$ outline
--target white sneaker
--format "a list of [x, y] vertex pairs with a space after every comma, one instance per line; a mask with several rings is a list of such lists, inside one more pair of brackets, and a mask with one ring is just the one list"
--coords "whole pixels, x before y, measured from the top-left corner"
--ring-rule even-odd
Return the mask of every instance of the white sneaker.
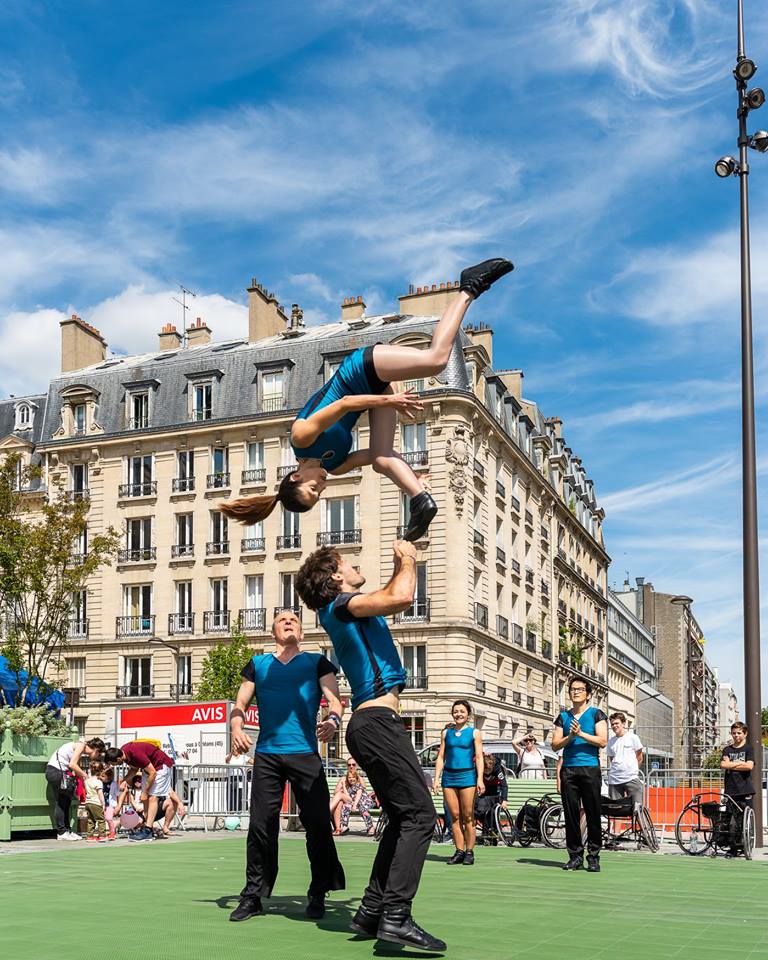
[[82, 841], [83, 838], [78, 834], [71, 831], [64, 834], [60, 839], [64, 839], [70, 841]]

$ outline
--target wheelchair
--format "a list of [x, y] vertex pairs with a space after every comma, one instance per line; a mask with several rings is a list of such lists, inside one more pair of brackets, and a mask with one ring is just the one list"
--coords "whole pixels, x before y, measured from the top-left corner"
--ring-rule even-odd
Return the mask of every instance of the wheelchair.
[[548, 795], [538, 798], [531, 798], [522, 805], [515, 819], [514, 839], [525, 848], [535, 842], [544, 844], [555, 849], [564, 849], [566, 845], [565, 838], [565, 827], [562, 804]]
[[675, 838], [679, 847], [687, 854], [697, 856], [705, 855], [716, 856], [719, 850], [741, 854], [748, 860], [752, 859], [755, 846], [755, 820], [752, 808], [725, 794], [709, 792], [696, 795], [684, 807], [675, 823]]
[[601, 801], [601, 815], [603, 828], [602, 837], [603, 848], [609, 850], [617, 850], [627, 843], [634, 844], [638, 850], [645, 847], [652, 852], [657, 852], [660, 846], [654, 825], [647, 808], [628, 797], [614, 800], [602, 796]]
[[475, 804], [475, 813], [476, 825], [479, 831], [477, 842], [483, 845], [497, 846], [501, 844], [507, 846], [512, 846], [515, 838], [515, 828], [512, 815], [508, 809], [502, 805], [501, 799], [497, 797], [479, 797]]

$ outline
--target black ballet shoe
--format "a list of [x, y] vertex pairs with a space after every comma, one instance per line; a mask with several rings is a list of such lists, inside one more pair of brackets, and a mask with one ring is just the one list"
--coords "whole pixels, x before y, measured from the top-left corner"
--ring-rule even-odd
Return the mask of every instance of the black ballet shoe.
[[462, 271], [460, 278], [460, 290], [468, 293], [475, 299], [490, 288], [492, 284], [505, 275], [513, 270], [513, 265], [509, 260], [498, 258], [484, 261], [474, 266], [469, 267]]
[[407, 910], [384, 911], [379, 924], [377, 934], [379, 940], [428, 951], [443, 953], [446, 949], [446, 943], [438, 938], [430, 934], [418, 925]]
[[465, 860], [466, 855], [466, 851], [462, 850], [456, 849], [454, 854], [445, 862], [450, 865], [463, 864]]
[[369, 938], [376, 938], [381, 914], [370, 910], [361, 904], [349, 925], [351, 930], [360, 935]]
[[438, 507], [429, 492], [425, 491], [411, 498], [409, 505], [410, 509], [410, 518], [403, 539], [411, 542], [415, 542], [424, 537], [431, 523], [438, 511]]

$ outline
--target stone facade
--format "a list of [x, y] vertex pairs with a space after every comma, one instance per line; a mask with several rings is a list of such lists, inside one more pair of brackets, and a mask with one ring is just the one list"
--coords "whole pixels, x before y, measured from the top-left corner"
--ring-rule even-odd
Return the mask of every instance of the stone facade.
[[[217, 344], [204, 323], [195, 323], [184, 338], [169, 326], [162, 328], [158, 352], [134, 357], [90, 357], [101, 336], [78, 318], [65, 324], [63, 373], [50, 383], [47, 396], [31, 398], [38, 411], [33, 440], [23, 449], [42, 463], [44, 488], [59, 480], [75, 496], [87, 497], [89, 533], [116, 526], [126, 538], [116, 563], [95, 576], [73, 610], [72, 633], [61, 682], [80, 689], [77, 723], [89, 735], [112, 729], [117, 707], [191, 697], [206, 653], [238, 620], [257, 651], [270, 647], [269, 629], [275, 610], [299, 604], [292, 583], [303, 557], [321, 543], [333, 543], [359, 565], [373, 588], [392, 574], [392, 542], [407, 519], [401, 493], [369, 468], [330, 480], [321, 504], [305, 515], [274, 513], [256, 529], [224, 524], [216, 506], [237, 494], [273, 491], [293, 461], [286, 440], [294, 413], [351, 349], [380, 341], [425, 345], [442, 306], [456, 293], [453, 284], [408, 291], [395, 314], [367, 319], [361, 299], [347, 300], [340, 323], [305, 328], [297, 305], [288, 317], [271, 293], [252, 281], [248, 340]], [[418, 549], [419, 587], [413, 608], [393, 620], [392, 629], [409, 673], [402, 709], [417, 748], [437, 739], [456, 697], [468, 697], [475, 706], [478, 726], [494, 740], [530, 727], [541, 739], [549, 733], [570, 676], [587, 676], [596, 687], [593, 703], [608, 706], [606, 627], [608, 558], [602, 542], [602, 514], [584, 467], [563, 439], [561, 420], [544, 418], [536, 405], [522, 396], [522, 371], [493, 371], [491, 329], [465, 327], [443, 375], [413, 384], [425, 402], [419, 425], [398, 424], [397, 447], [418, 471], [428, 471], [440, 512]], [[302, 610], [306, 649], [328, 649], [330, 643], [311, 612]], [[368, 443], [368, 417], [360, 418], [356, 443], [363, 449]], [[73, 370], [73, 358], [84, 354], [92, 365]], [[8, 424], [7, 442], [17, 447], [20, 437]]]

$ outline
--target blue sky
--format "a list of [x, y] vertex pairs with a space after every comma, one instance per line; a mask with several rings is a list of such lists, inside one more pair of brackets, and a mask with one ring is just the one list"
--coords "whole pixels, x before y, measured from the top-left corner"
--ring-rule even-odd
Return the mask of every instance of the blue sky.
[[[73, 309], [100, 328], [116, 353], [153, 349], [161, 324], [179, 319], [172, 283], [180, 279], [199, 294], [193, 305], [223, 340], [246, 332], [245, 288], [252, 275], [277, 292], [283, 303], [300, 302], [310, 323], [336, 318], [344, 295], [364, 294], [370, 313], [391, 308], [406, 286], [457, 277], [462, 265], [490, 255], [510, 255], [517, 272], [477, 306], [476, 316], [495, 326], [495, 365], [525, 369], [525, 395], [564, 420], [567, 440], [584, 459], [607, 513], [605, 532], [615, 582], [642, 574], [660, 590], [693, 595], [712, 663], [742, 691], [737, 183], [717, 180], [712, 161], [735, 150], [735, 3], [694, 0], [556, 0], [498, 2], [322, 0], [314, 3], [34, 2], [9, 0], [0, 11], [0, 337], [0, 395], [39, 391], [58, 367], [58, 320]], [[768, 297], [768, 159], [754, 154], [751, 180], [760, 479], [765, 490], [768, 350], [764, 305]], [[747, 52], [768, 71], [768, 18], [756, 0], [746, 0]], [[761, 509], [762, 544], [766, 544], [768, 517]], [[768, 105], [753, 123], [768, 127]]]

